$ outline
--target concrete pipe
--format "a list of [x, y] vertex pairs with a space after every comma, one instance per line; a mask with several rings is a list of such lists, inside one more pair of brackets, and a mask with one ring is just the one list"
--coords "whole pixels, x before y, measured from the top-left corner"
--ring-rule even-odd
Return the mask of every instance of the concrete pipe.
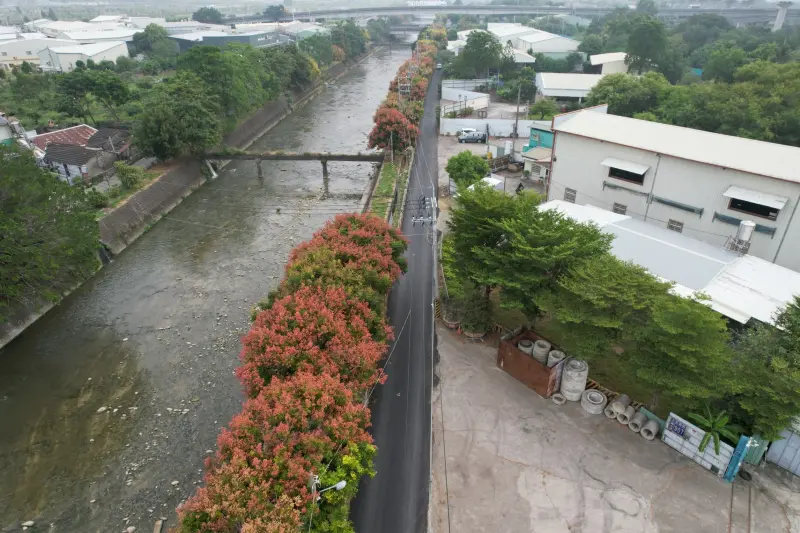
[[591, 414], [596, 415], [602, 414], [607, 403], [607, 398], [603, 393], [596, 390], [585, 390], [581, 396], [581, 405], [584, 411]]
[[563, 394], [559, 393], [554, 393], [551, 397], [552, 402], [555, 404], [560, 406], [565, 404], [567, 400], [566, 399]]
[[607, 404], [603, 411], [603, 414], [608, 418], [612, 420], [616, 420], [617, 414], [613, 409], [610, 404]]
[[542, 340], [537, 340], [534, 344], [532, 354], [533, 357], [542, 364], [546, 366], [548, 355], [551, 349], [551, 345], [549, 342]]
[[568, 401], [581, 401], [581, 395], [586, 387], [586, 383], [588, 378], [588, 364], [581, 360], [571, 359], [565, 364], [562, 375], [561, 389], [560, 391]]
[[624, 425], [628, 425], [636, 412], [632, 406], [628, 406], [625, 411], [625, 412], [617, 414], [617, 421]]
[[637, 412], [632, 418], [629, 423], [628, 426], [630, 430], [635, 432], [639, 433], [642, 427], [648, 420], [645, 414], [641, 412]]
[[611, 405], [615, 412], [618, 414], [624, 413], [628, 407], [631, 401], [630, 397], [625, 394], [620, 394], [611, 404]]
[[651, 441], [655, 439], [659, 432], [659, 425], [657, 421], [653, 420], [650, 420], [644, 424], [640, 431], [641, 436], [647, 440]]
[[547, 367], [550, 368], [554, 367], [560, 362], [566, 358], [566, 354], [559, 350], [550, 350], [547, 360]]
[[523, 339], [518, 342], [518, 348], [524, 353], [531, 355], [534, 345], [532, 341], [527, 339]]

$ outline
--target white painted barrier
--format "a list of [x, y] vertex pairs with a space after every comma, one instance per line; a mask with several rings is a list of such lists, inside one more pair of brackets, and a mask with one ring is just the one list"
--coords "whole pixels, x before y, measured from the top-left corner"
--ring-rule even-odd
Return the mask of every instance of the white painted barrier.
[[[479, 131], [486, 132], [488, 126], [488, 132], [490, 136], [496, 136], [507, 137], [511, 135], [513, 131], [515, 120], [511, 119], [486, 119], [470, 118], [456, 119], [440, 118], [440, 129], [439, 133], [442, 135], [455, 135], [463, 128], [473, 128]], [[527, 139], [530, 135], [530, 128], [535, 125], [536, 121], [530, 120], [518, 120], [518, 137], [521, 139]]]

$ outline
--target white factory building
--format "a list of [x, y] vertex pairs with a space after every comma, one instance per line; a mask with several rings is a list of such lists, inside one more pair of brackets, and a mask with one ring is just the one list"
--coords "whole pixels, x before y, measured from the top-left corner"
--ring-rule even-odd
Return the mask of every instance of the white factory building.
[[754, 221], [754, 232], [745, 247], [748, 254], [800, 272], [800, 218], [796, 213], [800, 197], [800, 148], [588, 111], [582, 111], [555, 117], [554, 122], [553, 158], [547, 190], [547, 199], [594, 206], [621, 214], [722, 247], [737, 247], [737, 232], [742, 221]]
[[[493, 34], [503, 46], [509, 44], [516, 50], [534, 55], [538, 53], [556, 59], [563, 59], [571, 53], [577, 51], [580, 41], [564, 37], [517, 23], [489, 23], [486, 30]], [[484, 30], [465, 30], [457, 33], [459, 41], [465, 42], [471, 32]]]
[[628, 73], [628, 66], [625, 62], [627, 55], [625, 52], [613, 52], [609, 53], [591, 55], [589, 59], [591, 64], [596, 70], [597, 73], [603, 74], [624, 73]]
[[543, 97], [555, 99], [561, 101], [582, 101], [603, 76], [599, 74], [559, 73], [536, 73], [537, 101]]
[[0, 40], [0, 67], [8, 70], [15, 66], [20, 66], [24, 61], [34, 65], [38, 65], [40, 61], [39, 52], [49, 47], [70, 46], [76, 44], [72, 41], [56, 39], [48, 39], [43, 37], [39, 38], [28, 39], [24, 38], [20, 38], [12, 40]]
[[57, 35], [56, 38], [70, 40], [82, 44], [88, 44], [104, 42], [119, 41], [129, 42], [133, 40], [133, 35], [143, 30], [132, 28], [120, 27], [107, 30], [84, 30], [63, 32]]
[[85, 63], [90, 59], [97, 63], [106, 60], [114, 62], [121, 56], [128, 56], [127, 44], [123, 41], [113, 41], [90, 44], [73, 44], [66, 46], [47, 47], [39, 52], [40, 68], [45, 71], [68, 72], [74, 70], [76, 62], [80, 60]]

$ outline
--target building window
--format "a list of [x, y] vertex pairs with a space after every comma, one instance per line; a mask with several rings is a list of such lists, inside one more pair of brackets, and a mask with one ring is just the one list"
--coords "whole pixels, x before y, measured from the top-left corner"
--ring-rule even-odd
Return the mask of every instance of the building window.
[[564, 201], [575, 203], [577, 191], [573, 189], [567, 188], [566, 187], [564, 194]]
[[619, 214], [624, 215], [626, 214], [627, 206], [618, 203], [614, 203], [612, 209], [613, 212]]
[[625, 170], [619, 168], [613, 167], [609, 167], [609, 172], [608, 176], [614, 178], [632, 182], [643, 186], [644, 180], [644, 173], [640, 174], [638, 173]]
[[678, 221], [671, 219], [670, 218], [667, 225], [667, 229], [678, 232], [678, 233], [682, 233], [683, 227], [684, 226], [683, 222]]
[[729, 209], [765, 218], [772, 220], [776, 220], [779, 211], [775, 208], [760, 204], [734, 198], [731, 198], [729, 204]]
[[538, 175], [541, 175], [541, 168], [540, 166], [536, 164], [532, 164], [531, 167], [531, 173]]

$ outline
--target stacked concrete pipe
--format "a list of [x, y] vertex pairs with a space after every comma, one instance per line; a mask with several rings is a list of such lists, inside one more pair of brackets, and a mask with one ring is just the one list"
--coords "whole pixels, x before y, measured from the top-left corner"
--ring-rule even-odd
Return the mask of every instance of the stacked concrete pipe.
[[549, 342], [542, 340], [537, 340], [534, 344], [532, 354], [533, 358], [542, 364], [546, 366], [547, 362], [548, 355], [551, 349], [551, 345]]
[[627, 426], [629, 424], [635, 413], [635, 410], [633, 406], [628, 406], [623, 413], [618, 413], [616, 418], [618, 422], [622, 424]]
[[617, 415], [624, 413], [627, 409], [631, 402], [631, 398], [625, 394], [621, 394], [611, 403], [611, 407]]
[[641, 429], [647, 422], [647, 418], [645, 414], [640, 410], [632, 417], [628, 425], [629, 429], [634, 432], [639, 433]]
[[659, 432], [659, 425], [657, 421], [653, 420], [650, 420], [641, 428], [640, 433], [644, 439], [651, 441], [655, 439]]
[[566, 358], [566, 354], [562, 351], [558, 350], [550, 350], [547, 360], [547, 367], [550, 368], [554, 367], [560, 362]]
[[607, 398], [602, 392], [595, 390], [585, 390], [581, 395], [581, 405], [584, 411], [594, 415], [601, 414], [604, 410], [607, 404]]
[[518, 342], [518, 347], [524, 354], [531, 355], [534, 345], [532, 341], [527, 339], [523, 339]]

